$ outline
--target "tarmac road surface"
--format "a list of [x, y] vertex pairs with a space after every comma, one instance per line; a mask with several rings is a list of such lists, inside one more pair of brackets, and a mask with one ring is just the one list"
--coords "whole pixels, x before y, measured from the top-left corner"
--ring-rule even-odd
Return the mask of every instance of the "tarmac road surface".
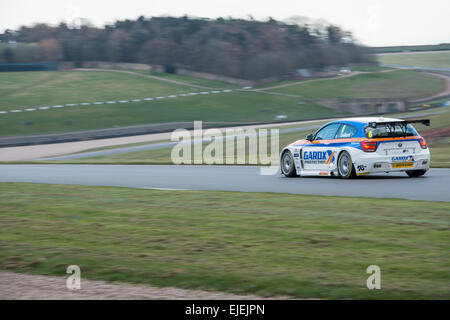
[[425, 176], [417, 178], [409, 178], [404, 172], [364, 176], [350, 180], [328, 177], [309, 177], [287, 178], [279, 174], [271, 175], [260, 175], [260, 167], [250, 166], [155, 165], [57, 165], [0, 165], [0, 182], [25, 182], [59, 184], [74, 184], [94, 186], [112, 186], [163, 189], [218, 190], [256, 192], [268, 192], [321, 195], [393, 198], [400, 198], [416, 200], [441, 201], [450, 201], [450, 169], [430, 169]]

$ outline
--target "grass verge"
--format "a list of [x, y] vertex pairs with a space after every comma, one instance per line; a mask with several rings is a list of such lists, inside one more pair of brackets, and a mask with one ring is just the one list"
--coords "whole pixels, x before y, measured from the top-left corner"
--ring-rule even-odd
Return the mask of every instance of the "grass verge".
[[[448, 245], [450, 203], [402, 200], [257, 193], [143, 190], [139, 189], [12, 183], [1, 183], [0, 188], [0, 221], [2, 228], [0, 235], [0, 268], [17, 272], [64, 276], [67, 265], [74, 264], [81, 266], [82, 278], [243, 293], [252, 293], [265, 296], [288, 295], [300, 298], [419, 299], [450, 299]], [[368, 290], [366, 286], [366, 267], [373, 264], [380, 266], [382, 275], [382, 290]]]
[[[174, 146], [162, 148], [113, 154], [84, 158], [68, 160], [54, 160], [34, 161], [31, 163], [35, 163], [84, 164], [173, 164], [171, 154]], [[279, 153], [284, 146], [295, 141], [305, 137], [308, 133], [312, 133], [316, 130], [304, 130], [306, 131], [282, 133], [279, 136], [279, 149], [271, 153], [271, 138], [267, 137], [267, 153], [273, 157], [273, 161], [278, 162]], [[245, 163], [240, 164], [250, 165], [261, 164], [258, 156], [257, 163], [250, 162], [250, 155], [248, 139], [247, 137], [245, 144], [238, 144], [235, 139], [234, 146], [234, 152], [232, 156], [227, 155], [226, 150], [226, 141], [219, 141], [223, 149], [223, 165], [230, 156], [234, 160], [234, 164], [238, 164], [237, 159], [239, 154], [245, 154]], [[87, 150], [81, 153], [92, 151], [98, 151], [115, 149], [119, 149], [123, 147], [143, 145], [146, 143], [133, 144]], [[202, 145], [202, 154], [209, 145], [212, 142], [204, 142]], [[191, 146], [191, 155], [194, 155], [194, 143]]]

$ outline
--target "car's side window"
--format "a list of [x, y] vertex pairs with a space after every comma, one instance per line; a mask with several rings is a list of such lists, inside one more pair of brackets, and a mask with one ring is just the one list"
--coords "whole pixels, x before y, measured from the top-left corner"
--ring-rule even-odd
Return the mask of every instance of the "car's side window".
[[325, 127], [318, 131], [315, 135], [314, 140], [325, 140], [334, 139], [337, 131], [340, 126], [339, 122], [334, 124], [331, 124]]
[[342, 124], [342, 125], [339, 129], [337, 135], [337, 139], [351, 138], [355, 136], [357, 132], [357, 128], [351, 125], [346, 124]]

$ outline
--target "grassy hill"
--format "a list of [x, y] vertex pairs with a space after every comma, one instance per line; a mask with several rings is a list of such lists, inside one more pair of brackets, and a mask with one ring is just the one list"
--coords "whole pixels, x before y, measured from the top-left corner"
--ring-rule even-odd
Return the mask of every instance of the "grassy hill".
[[414, 53], [408, 53], [390, 54], [378, 55], [378, 61], [383, 64], [405, 65], [410, 66], [438, 67], [441, 68], [450, 68], [450, 51], [442, 52], [436, 51], [438, 52]]
[[0, 73], [0, 110], [6, 110], [16, 107], [28, 107], [87, 102], [141, 98], [198, 91], [195, 87], [184, 86], [129, 74], [109, 71], [61, 71], [57, 72], [22, 72]]
[[275, 121], [277, 115], [282, 114], [287, 115], [288, 119], [308, 119], [339, 114], [327, 108], [310, 104], [299, 104], [299, 99], [295, 97], [290, 97], [251, 92], [232, 92], [230, 93], [210, 94], [207, 98], [203, 95], [134, 103], [92, 106], [84, 106], [28, 112], [4, 114], [0, 115], [0, 135], [46, 133], [53, 133], [66, 131], [83, 130], [119, 126], [178, 121], [190, 121], [199, 120], [215, 122], [250, 122]]
[[[58, 105], [66, 105], [62, 108], [25, 112], [0, 114], [0, 136], [51, 133], [165, 122], [202, 120], [208, 122], [258, 122], [275, 121], [278, 115], [286, 115], [286, 120], [297, 120], [342, 115], [330, 109], [301, 101], [302, 98], [364, 97], [400, 97], [423, 96], [440, 91], [443, 87], [443, 80], [431, 76], [409, 71], [379, 72], [366, 73], [342, 79], [330, 79], [308, 82], [288, 87], [258, 92], [238, 89], [234, 86], [218, 82], [171, 75], [159, 75], [166, 79], [184, 82], [173, 83], [147, 78], [140, 75], [108, 71], [63, 71], [59, 72], [32, 72], [0, 73], [0, 111]], [[167, 98], [159, 100], [108, 104], [78, 106], [67, 106], [67, 104], [116, 100], [126, 100], [200, 92], [210, 90], [194, 87], [200, 85], [213, 88], [233, 88], [232, 92]]]
[[440, 91], [444, 89], [444, 81], [436, 77], [429, 75], [407, 70], [400, 71], [380, 72], [372, 72], [359, 74], [351, 77], [330, 80], [326, 79], [319, 81], [306, 82], [291, 86], [270, 90], [270, 91], [288, 94], [295, 94], [310, 99], [315, 99], [343, 97], [368, 98], [379, 98], [398, 97], [409, 98], [426, 96]]
[[378, 53], [382, 53], [403, 52], [412, 52], [435, 51], [450, 50], [450, 43], [445, 43], [447, 44], [427, 45], [420, 45], [404, 46], [400, 46], [378, 47], [373, 47], [371, 48], [373, 52]]

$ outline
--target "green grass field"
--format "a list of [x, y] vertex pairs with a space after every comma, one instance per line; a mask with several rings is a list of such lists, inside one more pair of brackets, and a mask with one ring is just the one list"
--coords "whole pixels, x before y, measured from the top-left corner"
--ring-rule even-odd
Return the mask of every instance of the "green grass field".
[[400, 46], [378, 47], [373, 47], [371, 48], [373, 52], [378, 53], [400, 52], [409, 52], [414, 51], [418, 52], [425, 51], [431, 51], [450, 50], [450, 44], [438, 44], [436, 45], [420, 45], [404, 46]]
[[148, 74], [152, 75], [171, 80], [180, 81], [191, 84], [196, 85], [213, 88], [222, 88], [231, 89], [240, 88], [241, 86], [219, 81], [209, 80], [198, 78], [187, 76], [177, 74], [173, 74], [157, 72], [141, 71], [140, 73], [144, 74]]
[[383, 64], [390, 64], [401, 65], [414, 66], [437, 67], [446, 68], [450, 68], [450, 52], [438, 52], [434, 52], [420, 53], [421, 52], [414, 53], [396, 54], [378, 55], [378, 61]]
[[327, 99], [341, 97], [368, 98], [379, 98], [400, 97], [404, 98], [421, 97], [444, 90], [444, 82], [442, 79], [429, 75], [418, 73], [413, 71], [401, 70], [403, 71], [383, 72], [374, 72], [361, 74], [346, 78], [330, 80], [326, 79], [321, 81], [307, 82], [287, 87], [274, 89], [269, 91], [282, 93], [299, 95], [307, 99]]
[[[235, 91], [231, 93], [224, 93], [173, 98], [163, 100], [127, 103], [67, 107], [56, 109], [27, 112], [0, 114], [0, 136], [53, 133], [164, 122], [203, 120], [207, 122], [264, 122], [276, 120], [277, 115], [283, 114], [287, 116], [286, 120], [299, 120], [335, 116], [340, 114], [332, 110], [310, 103], [304, 103], [297, 97], [247, 91]], [[146, 78], [136, 75], [107, 71], [62, 71], [58, 72], [32, 72], [0, 73], [0, 111], [61, 104], [103, 101], [151, 97], [202, 91], [201, 89]], [[388, 73], [375, 72], [342, 79], [317, 81], [274, 90], [281, 93], [300, 95], [305, 98], [329, 98], [347, 96], [363, 97], [413, 96], [433, 94], [444, 88], [442, 79], [408, 71], [386, 72]], [[221, 83], [174, 75], [163, 75], [167, 78], [215, 87]], [[224, 84], [223, 88], [228, 88], [229, 84]]]
[[40, 111], [4, 114], [0, 114], [0, 136], [61, 132], [153, 123], [201, 120], [205, 122], [220, 122], [224, 123], [249, 122], [260, 122], [275, 121], [277, 115], [284, 114], [290, 120], [303, 119], [310, 119], [328, 116], [344, 115], [324, 107], [306, 103], [299, 104], [298, 98], [253, 92], [233, 92], [229, 93], [211, 94], [206, 97], [202, 95], [143, 102], [136, 102], [123, 104], [71, 107]]
[[443, 168], [450, 168], [450, 143], [448, 142], [444, 143], [440, 142], [435, 142], [437, 143], [433, 143], [430, 147], [430, 151], [432, 155], [431, 161], [431, 165], [432, 167]]
[[[83, 278], [241, 293], [252, 293], [264, 296], [288, 296], [300, 298], [417, 299], [450, 299], [449, 282], [448, 237], [450, 203], [444, 202], [412, 201], [408, 200], [313, 196], [261, 193], [175, 191], [145, 190], [120, 188], [1, 183], [0, 188], [0, 218], [2, 229], [0, 236], [0, 268], [16, 272], [64, 276], [67, 265], [80, 265]], [[368, 290], [366, 286], [366, 268], [373, 264], [381, 266], [382, 290]], [[308, 203], [307, 207], [297, 204]]]
[[394, 69], [392, 68], [378, 66], [374, 66], [368, 65], [370, 66], [356, 66], [351, 68], [352, 71], [367, 72], [379, 72], [390, 71], [394, 71]]
[[54, 71], [50, 72], [20, 72], [0, 73], [0, 110], [6, 110], [23, 107], [35, 107], [62, 104], [103, 101], [142, 98], [198, 91], [197, 88], [179, 85], [160, 81], [129, 74], [109, 71]]

